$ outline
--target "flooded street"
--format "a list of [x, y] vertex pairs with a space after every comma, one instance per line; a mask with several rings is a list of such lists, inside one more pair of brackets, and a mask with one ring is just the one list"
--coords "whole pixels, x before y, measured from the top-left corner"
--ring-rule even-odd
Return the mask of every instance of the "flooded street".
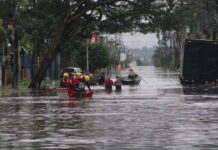
[[132, 86], [124, 85], [120, 93], [114, 92], [105, 94], [104, 87], [99, 86], [93, 87], [94, 93], [93, 98], [74, 100], [70, 100], [66, 97], [58, 96], [56, 92], [38, 91], [32, 91], [24, 89], [18, 91], [2, 91], [0, 99], [0, 150], [8, 149], [13, 150], [23, 149], [30, 150], [49, 150], [53, 149], [70, 150], [122, 150], [127, 149], [131, 150], [135, 149], [148, 150], [213, 150], [218, 149], [218, 86], [205, 85], [191, 86], [184, 86], [180, 85], [177, 73], [163, 70], [152, 67], [138, 67], [134, 69], [143, 79], [138, 86]]

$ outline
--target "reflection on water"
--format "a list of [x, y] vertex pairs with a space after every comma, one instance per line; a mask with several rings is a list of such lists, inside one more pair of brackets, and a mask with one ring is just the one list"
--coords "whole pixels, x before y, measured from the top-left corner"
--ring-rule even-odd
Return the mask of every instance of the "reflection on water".
[[35, 91], [23, 89], [18, 91], [10, 90], [1, 90], [0, 95], [0, 149], [27, 149], [48, 150], [52, 149], [77, 150], [108, 150], [121, 149], [164, 150], [213, 150], [218, 148], [217, 139], [218, 141], [218, 130], [217, 126], [218, 120], [218, 98], [217, 87], [214, 85], [180, 85], [178, 78], [177, 73], [150, 67], [139, 67], [134, 70], [139, 73], [143, 79], [139, 86], [123, 86], [120, 93], [115, 92], [115, 90], [110, 93], [104, 92], [104, 87], [98, 86], [92, 87], [95, 92], [93, 98], [83, 99], [69, 99], [68, 97], [60, 96], [54, 91]]
[[188, 94], [196, 95], [200, 94], [199, 95], [205, 94], [209, 95], [216, 94], [214, 95], [218, 94], [218, 85], [208, 85], [200, 84], [198, 85], [183, 85], [183, 89], [184, 93], [185, 94], [189, 95]]

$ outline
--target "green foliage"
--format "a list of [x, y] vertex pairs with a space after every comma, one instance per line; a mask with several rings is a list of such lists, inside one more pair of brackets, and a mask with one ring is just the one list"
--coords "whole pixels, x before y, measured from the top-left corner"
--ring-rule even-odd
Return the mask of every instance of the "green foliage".
[[6, 37], [7, 39], [5, 28], [4, 30], [3, 26], [0, 25], [0, 44], [7, 42], [6, 41]]
[[[22, 48], [31, 51], [33, 55], [41, 55], [42, 61], [39, 67], [34, 69], [38, 69], [34, 76], [33, 82], [39, 82], [32, 84], [32, 87], [39, 85], [45, 76], [47, 68], [60, 52], [64, 50], [72, 51], [69, 44], [73, 43], [72, 41], [87, 39], [96, 30], [100, 32], [107, 33], [138, 31], [144, 33], [153, 32], [157, 30], [175, 30], [177, 31], [181, 29], [186, 25], [191, 25], [190, 19], [183, 16], [190, 16], [191, 19], [196, 17], [189, 8], [182, 1], [166, 0], [168, 1], [150, 0], [129, 0], [127, 1], [121, 0], [47, 0], [23, 0], [19, 2], [19, 17], [17, 21], [18, 25], [20, 43]], [[15, 12], [15, 8], [18, 4], [17, 1], [9, 0], [0, 1], [0, 18], [6, 21], [6, 26], [10, 24], [13, 26], [16, 20], [14, 20]], [[90, 45], [91, 54], [95, 53], [100, 54], [95, 56], [90, 55], [90, 69], [94, 69], [108, 65], [109, 55], [105, 52], [108, 50], [102, 50], [106, 54], [101, 54], [101, 52], [94, 49], [103, 49], [103, 47], [95, 47]], [[75, 56], [81, 57], [78, 63], [85, 69], [84, 50], [86, 45], [84, 45], [82, 49], [77, 49]], [[99, 63], [100, 57], [103, 61]], [[81, 53], [81, 55], [77, 55], [77, 53]], [[110, 61], [114, 61], [112, 57]]]
[[1, 18], [8, 23], [12, 23], [13, 21], [13, 17], [14, 15], [16, 2], [13, 0], [3, 0], [3, 1], [1, 0], [0, 3], [0, 18]]
[[0, 22], [3, 22], [2, 23], [0, 23], [0, 50], [3, 50], [1, 49], [5, 47], [2, 47], [6, 45], [7, 38], [7, 35], [5, 30], [1, 24], [2, 24], [4, 22], [0, 19]]
[[31, 80], [24, 79], [23, 80], [19, 80], [19, 84], [18, 82], [19, 88], [25, 88], [29, 85], [30, 81]]
[[[94, 43], [96, 44], [88, 44], [89, 58], [89, 63], [90, 71], [93, 71], [97, 69], [103, 68], [108, 66], [110, 62], [110, 58], [108, 50], [103, 44], [99, 43]], [[75, 55], [76, 62], [79, 66], [80, 67], [84, 70], [86, 70], [86, 55], [87, 45], [86, 43], [82, 43], [80, 47], [79, 45], [79, 49], [76, 50]]]
[[[159, 46], [153, 57], [154, 64], [157, 66], [171, 68], [176, 69], [176, 67], [179, 63], [179, 59], [180, 51], [182, 47], [184, 38], [203, 39], [212, 40], [216, 40], [217, 29], [218, 25], [217, 19], [218, 10], [216, 6], [217, 1], [211, 1], [207, 0], [203, 1], [189, 0], [181, 0], [177, 1], [169, 0], [164, 12], [155, 18], [156, 25], [158, 23], [158, 33], [159, 41]], [[190, 28], [190, 32], [186, 32], [186, 28]]]
[[[19, 88], [26, 88], [30, 82], [32, 80], [24, 79], [23, 80], [19, 80], [18, 83]], [[10, 84], [8, 84], [3, 87], [3, 88], [7, 89], [11, 88], [12, 85]], [[11, 79], [10, 78], [10, 80], [11, 80]]]
[[110, 56], [110, 63], [113, 65], [118, 65], [120, 62], [119, 58], [117, 57]]

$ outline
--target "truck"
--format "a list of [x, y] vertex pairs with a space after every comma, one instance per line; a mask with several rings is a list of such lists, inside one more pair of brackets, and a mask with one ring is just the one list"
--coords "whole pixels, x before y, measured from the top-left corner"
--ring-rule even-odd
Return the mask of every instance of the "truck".
[[218, 41], [207, 40], [189, 39], [185, 39], [184, 46], [183, 50], [180, 56], [179, 73], [180, 82], [183, 84], [196, 84], [209, 84], [218, 83]]

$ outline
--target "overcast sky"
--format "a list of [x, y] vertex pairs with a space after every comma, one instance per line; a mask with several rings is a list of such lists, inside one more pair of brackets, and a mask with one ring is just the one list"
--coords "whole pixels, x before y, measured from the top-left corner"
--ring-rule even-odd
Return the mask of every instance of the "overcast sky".
[[123, 32], [122, 37], [123, 44], [129, 48], [138, 48], [147, 47], [149, 48], [154, 46], [157, 45], [157, 41], [158, 41], [155, 34], [148, 34], [136, 33], [132, 35], [129, 33], [124, 33]]

